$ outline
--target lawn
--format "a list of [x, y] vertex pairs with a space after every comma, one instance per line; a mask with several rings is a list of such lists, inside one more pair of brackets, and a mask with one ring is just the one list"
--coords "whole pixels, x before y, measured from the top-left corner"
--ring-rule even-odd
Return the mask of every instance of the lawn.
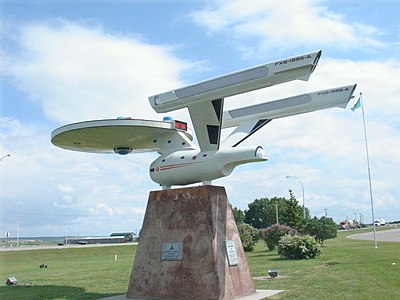
[[253, 277], [259, 277], [266, 276], [268, 268], [277, 268], [282, 278], [270, 280], [255, 280], [256, 289], [270, 289], [285, 290], [285, 292], [277, 295], [272, 299], [396, 299], [400, 299], [400, 243], [379, 242], [377, 250], [374, 246], [373, 241], [361, 241], [348, 239], [344, 237], [352, 233], [359, 233], [363, 231], [348, 232], [340, 232], [338, 238], [325, 241], [322, 253], [318, 258], [310, 260], [289, 260], [280, 258], [276, 252], [268, 252], [263, 244], [259, 243], [254, 251], [248, 255], [249, 262]]
[[[91, 248], [83, 246], [79, 248], [65, 248], [42, 250], [33, 250], [0, 252], [0, 277], [2, 281], [0, 285], [0, 299], [96, 299], [126, 293], [131, 272], [136, 246], [130, 245], [128, 246], [116, 246]], [[16, 277], [20, 285], [31, 283], [32, 286], [5, 286], [6, 279], [12, 276]], [[39, 268], [41, 264], [46, 264], [48, 268]]]
[[[321, 256], [312, 260], [288, 260], [280, 258], [275, 251], [269, 253], [263, 243], [257, 244], [254, 252], [248, 254], [249, 265], [254, 277], [266, 277], [268, 268], [277, 268], [281, 277], [273, 280], [255, 280], [256, 289], [281, 289], [286, 291], [275, 296], [276, 299], [400, 299], [400, 243], [379, 242], [378, 250], [374, 248], [373, 242], [344, 239], [349, 232], [339, 233], [339, 238], [326, 241]], [[96, 299], [126, 293], [136, 248], [133, 244], [125, 246], [118, 246], [90, 248], [84, 246], [77, 248], [63, 248], [55, 249], [0, 252], [0, 299]], [[20, 284], [32, 283], [32, 286], [5, 286], [5, 280], [14, 275]], [[49, 268], [38, 268], [42, 264], [46, 264]]]

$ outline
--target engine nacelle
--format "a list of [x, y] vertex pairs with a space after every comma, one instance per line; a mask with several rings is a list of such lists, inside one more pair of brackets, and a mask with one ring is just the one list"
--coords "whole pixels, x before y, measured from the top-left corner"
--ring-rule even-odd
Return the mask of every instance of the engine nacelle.
[[200, 182], [207, 182], [212, 180], [230, 175], [234, 168], [241, 164], [253, 162], [263, 161], [267, 160], [266, 154], [261, 146], [256, 147], [243, 147], [222, 149], [215, 151], [206, 151], [194, 150], [178, 151], [166, 156], [161, 156], [150, 165], [150, 176], [153, 181], [163, 186], [184, 185]]
[[272, 62], [221, 76], [204, 81], [174, 90], [149, 97], [149, 101], [154, 110], [159, 113], [180, 109], [201, 102], [205, 102], [228, 97], [282, 83], [297, 79], [307, 81], [311, 74], [314, 70], [321, 55], [321, 51], [317, 51]]

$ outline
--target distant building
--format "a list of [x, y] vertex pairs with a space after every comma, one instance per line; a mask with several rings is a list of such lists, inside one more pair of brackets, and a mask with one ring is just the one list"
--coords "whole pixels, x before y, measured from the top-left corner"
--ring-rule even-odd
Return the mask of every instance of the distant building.
[[123, 243], [132, 242], [136, 236], [134, 233], [113, 233], [108, 237], [71, 237], [64, 239], [64, 244], [79, 244], [83, 245], [88, 244], [102, 244], [119, 243]]
[[112, 233], [110, 236], [110, 237], [123, 236], [125, 237], [130, 241], [136, 240], [137, 238], [136, 234], [132, 232], [127, 232], [129, 233]]

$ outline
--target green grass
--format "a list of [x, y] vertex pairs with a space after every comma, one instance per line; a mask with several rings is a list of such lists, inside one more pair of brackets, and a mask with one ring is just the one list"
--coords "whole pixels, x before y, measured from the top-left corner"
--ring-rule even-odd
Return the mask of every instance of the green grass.
[[[269, 252], [261, 241], [257, 244], [254, 252], [248, 254], [248, 260], [253, 277], [266, 277], [268, 268], [278, 268], [281, 278], [270, 280], [255, 280], [256, 289], [280, 289], [286, 291], [275, 296], [276, 299], [400, 299], [400, 244], [380, 242], [376, 250], [372, 241], [362, 241], [345, 239], [346, 234], [363, 232], [341, 232], [338, 238], [325, 241], [321, 256], [312, 260], [292, 260], [282, 259], [275, 251]], [[0, 299], [96, 299], [126, 293], [136, 248], [133, 244], [124, 246], [64, 248], [55, 249], [0, 252]], [[5, 280], [14, 275], [20, 284], [32, 283], [32, 286], [5, 286]], [[46, 264], [48, 268], [38, 268], [42, 264]], [[118, 258], [115, 262], [114, 255]]]
[[275, 296], [274, 299], [394, 299], [400, 299], [400, 243], [379, 242], [377, 250], [374, 246], [373, 241], [359, 241], [345, 238], [348, 234], [366, 232], [361, 230], [356, 232], [340, 232], [338, 238], [325, 241], [322, 253], [318, 258], [310, 260], [292, 260], [282, 259], [275, 251], [271, 252], [265, 251], [266, 247], [262, 243], [258, 244], [254, 252], [250, 253], [248, 257], [250, 268], [254, 277], [266, 276], [268, 268], [277, 268], [283, 277], [271, 280], [255, 280], [256, 289], [270, 289], [285, 290], [285, 292]]
[[[127, 246], [117, 246], [89, 248], [84, 246], [77, 248], [66, 248], [42, 250], [32, 250], [0, 252], [0, 277], [2, 281], [0, 285], [0, 299], [94, 299], [122, 294], [126, 293], [131, 272], [136, 246], [131, 245]], [[31, 283], [32, 286], [5, 286], [6, 278], [15, 276], [20, 285]], [[40, 264], [46, 264], [49, 268], [40, 268]], [[114, 259], [117, 254], [117, 260]]]

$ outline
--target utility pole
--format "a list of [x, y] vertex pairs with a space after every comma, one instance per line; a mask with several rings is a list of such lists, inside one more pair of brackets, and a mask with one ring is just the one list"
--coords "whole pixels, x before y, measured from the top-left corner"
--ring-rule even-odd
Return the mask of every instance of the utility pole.
[[325, 212], [325, 218], [327, 218], [327, 209], [323, 209]]

